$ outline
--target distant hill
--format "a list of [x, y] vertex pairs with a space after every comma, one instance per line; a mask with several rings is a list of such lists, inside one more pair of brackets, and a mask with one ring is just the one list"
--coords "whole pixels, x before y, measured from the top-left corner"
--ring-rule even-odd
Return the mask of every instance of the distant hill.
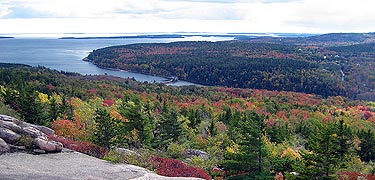
[[0, 68], [12, 68], [27, 67], [31, 67], [31, 66], [23, 64], [9, 63], [0, 63]]
[[[362, 93], [371, 93], [375, 87], [375, 76], [372, 66], [373, 60], [372, 51], [375, 39], [375, 34], [371, 33], [361, 34], [348, 33], [344, 34], [327, 34], [315, 36], [290, 38], [274, 38], [266, 37], [246, 40], [215, 42], [183, 42], [148, 44], [139, 44], [109, 47], [93, 51], [86, 59], [101, 67], [120, 69], [149, 74], [155, 74], [165, 76], [174, 76], [180, 79], [206, 85], [291, 91], [318, 94], [325, 97], [339, 95], [355, 98]], [[363, 51], [368, 54], [359, 53]]]
[[262, 37], [255, 39], [251, 39], [251, 41], [256, 42], [281, 43], [285, 44], [308, 45], [332, 46], [345, 45], [350, 45], [355, 44], [366, 43], [375, 42], [375, 33], [329, 33], [331, 34], [326, 34], [304, 37]]

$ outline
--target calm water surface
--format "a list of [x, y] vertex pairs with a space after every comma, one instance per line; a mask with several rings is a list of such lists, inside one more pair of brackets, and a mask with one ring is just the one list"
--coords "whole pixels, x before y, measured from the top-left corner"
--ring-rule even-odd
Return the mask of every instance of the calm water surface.
[[[24, 38], [4, 39], [0, 39], [0, 62], [7, 63], [16, 63], [25, 64], [33, 66], [44, 66], [53, 69], [70, 72], [77, 72], [84, 75], [93, 74], [106, 74], [125, 78], [134, 77], [137, 81], [162, 82], [166, 80], [165, 78], [123, 71], [116, 71], [99, 68], [88, 62], [83, 61], [82, 59], [95, 49], [101, 48], [109, 46], [130, 44], [137, 43], [162, 43], [178, 41], [213, 41], [230, 40], [233, 38], [205, 37], [189, 37], [185, 38], [176, 38], [154, 39], [138, 38], [140, 39], [64, 39], [42, 38]], [[181, 81], [173, 85], [191, 85], [192, 83]]]

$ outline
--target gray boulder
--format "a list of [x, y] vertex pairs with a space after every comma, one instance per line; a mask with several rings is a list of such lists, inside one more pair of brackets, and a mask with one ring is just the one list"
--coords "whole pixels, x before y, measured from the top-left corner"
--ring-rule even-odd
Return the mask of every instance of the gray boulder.
[[12, 151], [32, 150], [35, 152], [59, 152], [63, 149], [63, 145], [59, 142], [51, 141], [48, 138], [49, 135], [54, 135], [54, 130], [47, 127], [31, 124], [6, 115], [0, 115], [0, 138], [2, 138], [1, 145], [1, 151], [9, 151], [9, 148]]
[[13, 131], [17, 133], [21, 133], [22, 132], [22, 128], [15, 123], [11, 121], [8, 121], [0, 120], [0, 127], [1, 127], [12, 130]]
[[51, 135], [55, 134], [55, 131], [50, 128], [43, 126], [33, 125], [31, 126], [37, 129], [43, 133], [47, 135]]
[[46, 135], [39, 130], [33, 127], [29, 126], [22, 128], [23, 129], [23, 133], [30, 136], [30, 137], [35, 138], [40, 138], [47, 139]]
[[1, 127], [0, 128], [0, 138], [2, 138], [5, 142], [10, 143], [17, 143], [19, 139], [21, 136], [13, 131], [12, 130]]
[[50, 141], [40, 138], [35, 138], [34, 141], [34, 145], [35, 145], [40, 148], [39, 149], [43, 150], [48, 153], [49, 152], [61, 152], [63, 148], [63, 147], [62, 143], [54, 141]]
[[195, 149], [188, 149], [186, 150], [185, 151], [185, 152], [187, 156], [187, 157], [191, 158], [195, 157], [199, 157], [203, 159], [203, 160], [207, 160], [211, 157], [210, 156], [207, 152]]
[[0, 139], [0, 154], [4, 153], [9, 151], [10, 149], [9, 145], [1, 138]]
[[5, 121], [6, 121], [14, 122], [14, 120], [18, 120], [17, 119], [10, 116], [4, 115], [0, 115], [0, 120]]

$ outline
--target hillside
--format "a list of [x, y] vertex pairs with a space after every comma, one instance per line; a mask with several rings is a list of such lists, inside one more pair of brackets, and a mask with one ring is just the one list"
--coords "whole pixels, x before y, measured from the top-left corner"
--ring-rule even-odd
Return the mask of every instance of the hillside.
[[[276, 176], [280, 177], [310, 179], [323, 176], [328, 178], [368, 176], [373, 171], [374, 151], [371, 145], [375, 143], [375, 106], [374, 102], [356, 101], [341, 96], [325, 98], [317, 95], [283, 91], [275, 91], [218, 87], [171, 87], [161, 84], [153, 84], [136, 82], [130, 79], [124, 79], [105, 76], [83, 76], [78, 74], [64, 73], [43, 68], [24, 67], [20, 68], [0, 68], [1, 97], [0, 113], [19, 117], [27, 122], [52, 127], [57, 135], [65, 137], [53, 139], [74, 150], [115, 162], [129, 163], [155, 170], [159, 174], [167, 176], [177, 176], [198, 177], [206, 179], [217, 178], [230, 178], [234, 176], [246, 176], [252, 179], [256, 178], [271, 179]], [[131, 150], [124, 150], [125, 155], [118, 152], [117, 148], [126, 148]], [[289, 172], [299, 172], [297, 178]]]
[[[120, 69], [149, 74], [154, 74], [162, 76], [174, 76], [179, 79], [205, 85], [274, 90], [280, 90], [318, 94], [324, 97], [339, 95], [357, 99], [375, 100], [373, 90], [375, 86], [373, 66], [373, 48], [374, 34], [330, 34], [308, 37], [286, 38], [261, 38], [239, 41], [209, 42], [178, 42], [163, 44], [139, 44], [109, 47], [93, 51], [85, 60], [89, 61], [100, 67]], [[349, 48], [353, 53], [347, 53]], [[360, 53], [363, 49], [367, 52]]]

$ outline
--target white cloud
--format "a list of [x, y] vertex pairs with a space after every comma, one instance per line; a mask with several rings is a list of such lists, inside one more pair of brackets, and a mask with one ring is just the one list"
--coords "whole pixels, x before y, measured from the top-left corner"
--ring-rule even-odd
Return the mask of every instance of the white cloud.
[[11, 12], [10, 7], [12, 6], [10, 6], [8, 1], [6, 0], [2, 0], [4, 1], [0, 1], [0, 18], [5, 16], [9, 14]]
[[[326, 32], [349, 31], [375, 31], [375, 11], [371, 8], [375, 7], [375, 1], [371, 0], [256, 0], [104, 0], [0, 0], [0, 18], [4, 17], [15, 23], [22, 21], [16, 18], [24, 18], [23, 22], [38, 22], [42, 27], [45, 21], [57, 27], [61, 26], [57, 21], [65, 25], [59, 29], [77, 28], [76, 32], [88, 29], [100, 29], [108, 31], [105, 27], [109, 27], [123, 31], [129, 30], [148, 31], [166, 31], [170, 30], [183, 31], [219, 31], [256, 32]], [[2, 32], [10, 25], [7, 24], [0, 28]], [[127, 22], [126, 27], [120, 22]], [[100, 23], [100, 27], [95, 27]], [[50, 20], [40, 19], [45, 18]]]

